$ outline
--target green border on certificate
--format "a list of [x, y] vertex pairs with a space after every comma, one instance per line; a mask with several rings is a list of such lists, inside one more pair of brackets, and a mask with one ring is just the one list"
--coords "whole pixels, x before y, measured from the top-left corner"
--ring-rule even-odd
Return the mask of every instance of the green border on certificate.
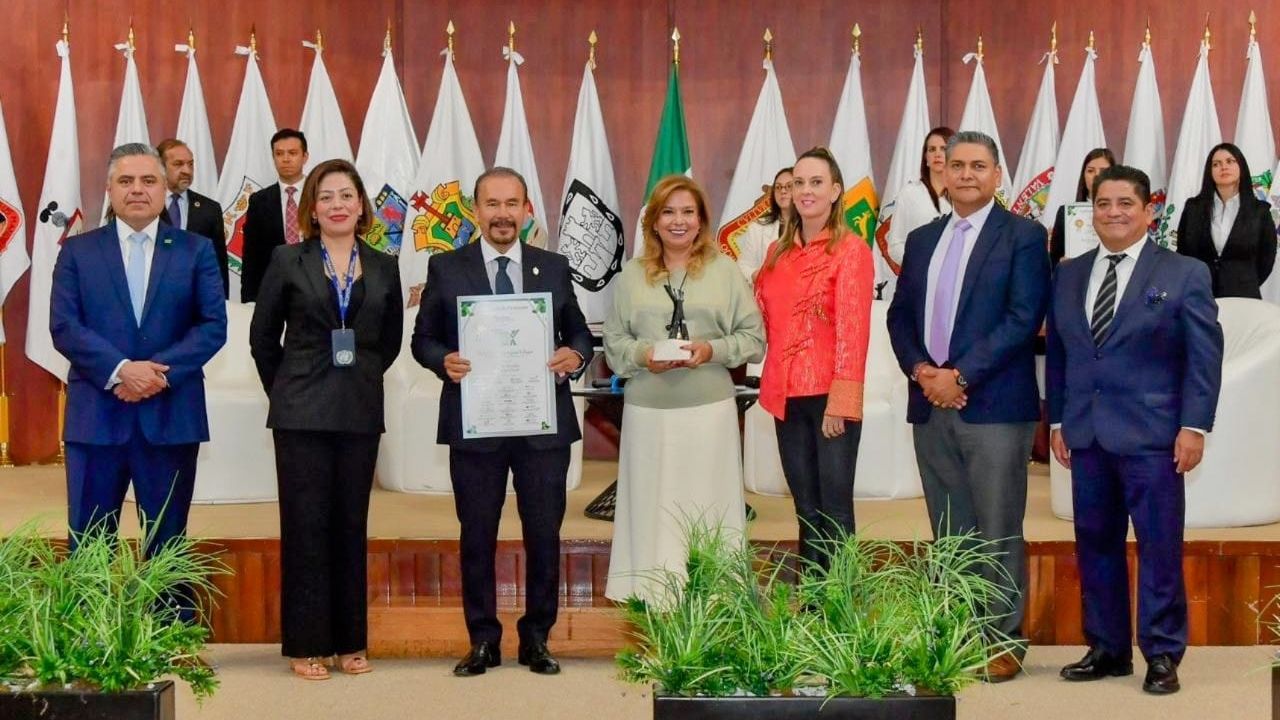
[[461, 416], [464, 439], [553, 434], [557, 433], [557, 411], [554, 375], [547, 366], [554, 349], [554, 329], [551, 294], [547, 292], [518, 294], [458, 296], [457, 301], [459, 354], [471, 363], [471, 369], [461, 382]]

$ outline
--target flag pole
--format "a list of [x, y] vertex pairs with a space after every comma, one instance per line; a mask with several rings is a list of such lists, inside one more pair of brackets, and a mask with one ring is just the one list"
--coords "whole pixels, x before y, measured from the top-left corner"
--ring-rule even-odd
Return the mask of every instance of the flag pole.
[[673, 63], [678, 71], [680, 60], [680, 44], [681, 36], [677, 26], [673, 31], [671, 38], [673, 42]]
[[763, 36], [764, 46], [764, 59], [767, 63], [772, 61], [773, 45], [773, 35], [770, 29], [766, 28]]
[[860, 26], [861, 25], [856, 22], [852, 30], [852, 53], [855, 55], [860, 57], [860, 40], [862, 33]]
[[[0, 467], [13, 467], [13, 462], [10, 455], [10, 441], [9, 398], [7, 391], [6, 360], [5, 354], [7, 343], [1, 343], [0, 348]], [[0, 309], [0, 325], [3, 321], [3, 313]]]
[[64, 438], [65, 434], [67, 387], [65, 383], [60, 382], [58, 390], [57, 411], [58, 454], [55, 460], [55, 464], [59, 466], [65, 466], [66, 460], [66, 448]]
[[455, 47], [455, 43], [454, 36], [456, 31], [455, 26], [452, 20], [449, 20], [446, 28], [447, 42], [447, 49], [450, 57], [454, 57]]
[[596, 53], [596, 46], [598, 42], [598, 37], [596, 32], [593, 28], [588, 38], [589, 48], [589, 54], [588, 63], [593, 70], [597, 68]]

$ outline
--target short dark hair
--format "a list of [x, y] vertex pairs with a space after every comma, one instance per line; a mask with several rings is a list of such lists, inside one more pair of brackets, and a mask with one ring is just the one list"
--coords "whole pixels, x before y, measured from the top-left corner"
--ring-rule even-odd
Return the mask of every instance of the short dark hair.
[[946, 156], [949, 160], [955, 147], [960, 144], [976, 144], [985, 147], [993, 158], [996, 165], [1001, 165], [1001, 159], [998, 147], [993, 138], [983, 132], [971, 130], [961, 130], [948, 139], [946, 147]]
[[157, 144], [155, 148], [157, 153], [163, 162], [168, 151], [178, 147], [190, 147], [183, 141], [176, 138], [168, 138]]
[[274, 145], [279, 141], [292, 138], [300, 141], [304, 153], [308, 153], [308, 147], [306, 137], [301, 131], [291, 128], [282, 128], [272, 135], [270, 142], [270, 146], [274, 151]]
[[305, 240], [321, 237], [319, 223], [312, 216], [318, 193], [318, 186], [326, 176], [336, 173], [344, 174], [351, 179], [360, 198], [362, 208], [362, 212], [354, 231], [357, 239], [363, 238], [369, 231], [374, 221], [374, 210], [365, 189], [364, 184], [356, 168], [348, 161], [340, 159], [331, 159], [317, 165], [309, 174], [304, 185], [299, 203], [298, 214], [299, 231]]
[[492, 177], [505, 177], [517, 179], [522, 188], [524, 197], [527, 201], [529, 197], [527, 182], [524, 177], [517, 171], [511, 168], [503, 166], [495, 166], [483, 172], [477, 179], [473, 188], [473, 202], [478, 202], [479, 196], [479, 188], [484, 181]]
[[1127, 182], [1131, 184], [1141, 202], [1145, 205], [1149, 204], [1151, 199], [1150, 182], [1148, 174], [1134, 167], [1116, 164], [1102, 171], [1095, 176], [1091, 190], [1090, 197], [1096, 199], [1098, 191], [1102, 183], [1109, 181], [1118, 181]]

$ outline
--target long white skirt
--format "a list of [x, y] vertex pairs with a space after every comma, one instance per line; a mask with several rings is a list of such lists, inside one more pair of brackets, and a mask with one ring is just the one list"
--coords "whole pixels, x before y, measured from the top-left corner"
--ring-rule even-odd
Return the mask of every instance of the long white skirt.
[[719, 524], [731, 539], [744, 535], [745, 518], [741, 455], [736, 404], [730, 399], [690, 408], [657, 409], [626, 405], [621, 436], [615, 527], [605, 596], [618, 602], [634, 595], [652, 603], [668, 597], [653, 571], [666, 568], [684, 578], [687, 553], [685, 528], [698, 521], [710, 527]]

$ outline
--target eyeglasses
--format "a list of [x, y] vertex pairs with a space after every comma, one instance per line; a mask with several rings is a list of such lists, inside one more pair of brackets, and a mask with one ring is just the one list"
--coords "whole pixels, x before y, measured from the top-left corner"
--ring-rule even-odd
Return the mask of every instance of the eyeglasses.
[[778, 193], [790, 193], [792, 189], [791, 184], [780, 184], [782, 183], [773, 185], [773, 190]]

